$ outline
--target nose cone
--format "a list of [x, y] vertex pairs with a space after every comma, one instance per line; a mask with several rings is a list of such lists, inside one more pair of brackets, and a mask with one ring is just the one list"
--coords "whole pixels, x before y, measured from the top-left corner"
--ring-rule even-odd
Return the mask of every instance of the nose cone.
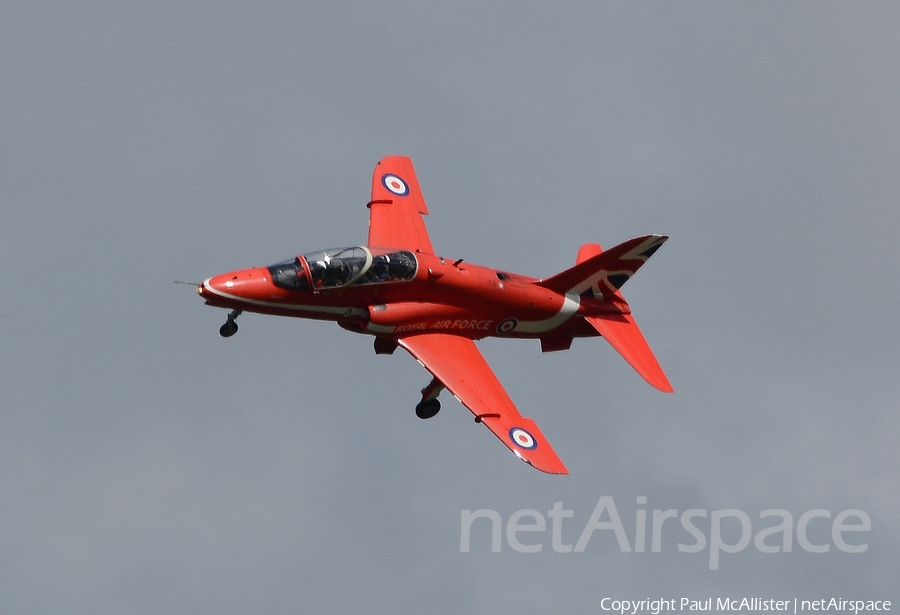
[[266, 268], [259, 267], [230, 272], [218, 275], [208, 279], [197, 289], [198, 294], [212, 304], [235, 307], [244, 302], [252, 303], [263, 302], [271, 299], [275, 288], [270, 279], [269, 273]]

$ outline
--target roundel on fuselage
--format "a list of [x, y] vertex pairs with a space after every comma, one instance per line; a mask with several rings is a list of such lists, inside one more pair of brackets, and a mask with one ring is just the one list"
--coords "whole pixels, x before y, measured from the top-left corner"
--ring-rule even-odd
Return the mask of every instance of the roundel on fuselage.
[[514, 318], [507, 318], [499, 323], [496, 329], [498, 334], [506, 334], [511, 332], [518, 326], [518, 321]]

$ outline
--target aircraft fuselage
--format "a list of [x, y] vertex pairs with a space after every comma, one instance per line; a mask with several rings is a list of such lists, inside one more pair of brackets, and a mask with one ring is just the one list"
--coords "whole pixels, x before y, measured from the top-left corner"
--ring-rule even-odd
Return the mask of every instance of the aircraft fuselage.
[[[580, 315], [626, 311], [615, 303], [598, 301], [592, 298], [561, 294], [537, 285], [538, 279], [459, 261], [419, 253], [413, 256], [416, 262], [415, 275], [411, 279], [366, 282], [362, 277], [348, 284], [317, 288], [311, 283], [305, 288], [286, 288], [275, 284], [270, 267], [257, 267], [229, 272], [212, 277], [198, 287], [198, 292], [209, 305], [256, 313], [334, 321], [349, 330], [377, 335], [413, 334], [419, 332], [447, 332], [473, 339], [488, 337], [563, 338], [598, 336], [596, 331]], [[307, 258], [298, 258], [303, 275], [309, 278]]]

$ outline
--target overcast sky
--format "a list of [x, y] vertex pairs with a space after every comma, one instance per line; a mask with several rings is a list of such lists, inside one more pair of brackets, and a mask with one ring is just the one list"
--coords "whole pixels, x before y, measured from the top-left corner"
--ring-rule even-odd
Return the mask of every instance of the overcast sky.
[[[900, 339], [897, 235], [900, 231], [900, 7], [895, 3], [459, 3], [5, 2], [0, 21], [0, 450], [0, 612], [37, 614], [206, 613], [595, 613], [604, 598], [841, 598], [900, 602], [900, 417]], [[413, 409], [430, 377], [409, 355], [375, 356], [369, 339], [323, 323], [244, 314], [235, 338], [218, 337], [226, 312], [204, 306], [190, 287], [172, 284], [365, 240], [372, 167], [388, 153], [412, 156], [431, 214], [425, 221], [440, 255], [543, 277], [570, 266], [582, 242], [610, 246], [643, 233], [664, 233], [672, 238], [623, 290], [677, 393], [667, 396], [646, 385], [602, 339], [577, 340], [569, 352], [542, 354], [537, 341], [485, 340], [480, 347], [524, 415], [535, 418], [572, 475], [546, 476], [520, 462], [448, 394], [438, 417], [421, 422]], [[677, 518], [665, 522], [659, 553], [651, 551], [650, 520], [656, 510], [708, 510], [695, 526], [710, 538], [713, 510], [742, 510], [757, 531], [777, 524], [759, 513], [784, 509], [792, 515], [792, 552], [721, 552], [718, 570], [710, 570], [710, 546], [693, 554], [678, 549], [695, 541]], [[548, 511], [563, 502], [562, 543], [576, 544], [602, 496], [612, 497], [632, 550], [623, 553], [612, 530], [597, 530], [581, 553], [556, 553]], [[474, 521], [469, 552], [460, 552], [462, 510], [494, 509], [503, 521], [501, 553], [492, 553], [490, 522]], [[539, 553], [519, 553], [506, 538], [507, 521], [523, 508], [540, 512], [547, 531], [516, 534], [523, 544], [543, 544]], [[842, 534], [865, 553], [845, 553], [833, 542], [832, 521], [847, 508], [865, 512], [872, 530]], [[798, 520], [810, 509], [830, 512], [809, 521], [807, 538], [830, 551], [810, 554], [798, 544]], [[647, 510], [647, 551], [634, 552], [638, 511]], [[741, 521], [722, 520], [723, 541], [737, 543]]]

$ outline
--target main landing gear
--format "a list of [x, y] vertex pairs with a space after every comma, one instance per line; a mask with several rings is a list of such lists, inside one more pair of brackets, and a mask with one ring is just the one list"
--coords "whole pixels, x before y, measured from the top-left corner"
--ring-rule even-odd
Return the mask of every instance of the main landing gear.
[[422, 390], [422, 401], [415, 406], [416, 416], [421, 419], [428, 419], [432, 418], [439, 412], [441, 405], [438, 399], [440, 392], [444, 390], [444, 386], [435, 376], [429, 385]]
[[225, 338], [230, 337], [238, 331], [238, 326], [235, 320], [242, 312], [242, 310], [234, 309], [228, 314], [226, 322], [220, 327], [219, 332], [220, 335]]
[[441, 407], [440, 401], [436, 398], [431, 400], [423, 401], [416, 405], [415, 411], [418, 418], [423, 419], [429, 419], [434, 417], [439, 411]]

